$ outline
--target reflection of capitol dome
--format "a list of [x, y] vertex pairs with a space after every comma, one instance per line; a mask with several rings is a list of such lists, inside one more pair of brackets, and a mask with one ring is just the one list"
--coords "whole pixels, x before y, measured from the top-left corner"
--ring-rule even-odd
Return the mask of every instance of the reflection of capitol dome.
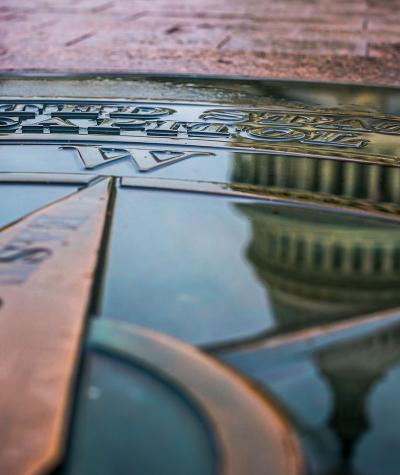
[[252, 223], [252, 238], [247, 250], [247, 255], [261, 281], [266, 285], [276, 313], [277, 324], [282, 328], [288, 325], [292, 328], [352, 316], [398, 305], [400, 301], [398, 286], [400, 274], [400, 226], [385, 221], [361, 218], [350, 215], [299, 207], [272, 207], [254, 204], [238, 204], [237, 207]]
[[[391, 367], [400, 364], [400, 328], [391, 328], [360, 339], [325, 348], [315, 354], [315, 360], [321, 373], [329, 384], [333, 394], [334, 405], [329, 422], [331, 427], [340, 439], [342, 447], [342, 453], [345, 459], [349, 460], [356, 444], [361, 439], [361, 435], [368, 430], [371, 416], [371, 406], [368, 407], [367, 402], [369, 397], [386, 375]], [[377, 437], [382, 436], [378, 432]]]
[[232, 182], [255, 185], [277, 189], [293, 190], [339, 197], [348, 197], [386, 203], [400, 204], [400, 168], [396, 168], [373, 164], [353, 162], [340, 160], [322, 159], [307, 157], [295, 157], [274, 155], [268, 156], [267, 155], [243, 154], [235, 154], [234, 172], [232, 178]]

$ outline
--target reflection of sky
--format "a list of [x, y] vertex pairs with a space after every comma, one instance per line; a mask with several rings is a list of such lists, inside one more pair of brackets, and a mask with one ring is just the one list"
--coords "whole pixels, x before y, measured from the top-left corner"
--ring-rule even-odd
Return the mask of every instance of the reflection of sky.
[[[136, 176], [134, 175], [168, 178], [229, 182], [232, 172], [234, 153], [221, 150], [197, 149], [201, 152], [212, 151], [216, 156], [197, 156], [175, 163], [171, 166], [164, 166], [146, 173], [139, 173], [135, 163], [130, 159], [123, 159], [99, 166], [91, 170], [86, 170], [76, 151], [65, 149], [60, 149], [56, 146], [24, 145], [24, 154], [21, 154], [21, 146], [16, 146], [7, 145], [0, 148], [0, 166], [2, 172], [18, 172], [22, 170], [26, 172], [61, 173], [85, 173], [119, 176]], [[165, 145], [147, 147], [155, 150], [165, 150]], [[133, 148], [135, 144], [124, 144]], [[196, 150], [195, 146], [186, 150]], [[142, 145], [138, 145], [138, 148], [147, 148]]]
[[[90, 359], [83, 375], [83, 383], [78, 405], [67, 461], [67, 468], [62, 470], [62, 475], [75, 474], [107, 475], [111, 474], [176, 475], [208, 475], [214, 472], [213, 448], [205, 426], [197, 412], [176, 388], [158, 379], [156, 375], [137, 365], [123, 364], [108, 357], [96, 355]], [[92, 390], [96, 389], [96, 398], [89, 399]]]
[[113, 226], [108, 269], [105, 285], [103, 313], [110, 317], [127, 320], [133, 323], [140, 324], [194, 343], [210, 343], [249, 336], [273, 327], [273, 318], [264, 287], [257, 279], [245, 255], [247, 246], [251, 238], [251, 229], [247, 218], [241, 215], [234, 205], [234, 200], [202, 195], [122, 189], [118, 194]]
[[0, 148], [0, 162], [1, 172], [22, 172], [65, 173], [81, 173], [84, 169], [78, 156], [74, 154], [71, 150], [60, 150], [58, 146], [24, 145], [22, 150], [21, 145], [5, 145]]
[[77, 187], [73, 186], [53, 185], [52, 186], [36, 184], [6, 184], [2, 183], [0, 187], [0, 227], [20, 218], [33, 211], [67, 195], [76, 191]]
[[[288, 206], [274, 205], [249, 199], [238, 199], [197, 194], [123, 188], [118, 191], [105, 287], [103, 313], [152, 328], [197, 344], [215, 343], [238, 338], [242, 339], [273, 328], [276, 315], [281, 325], [298, 324], [298, 317], [302, 326], [320, 319], [337, 318], [337, 308], [322, 300], [324, 313], [311, 314], [309, 308], [305, 319], [298, 314], [305, 309], [295, 302], [286, 302], [296, 307], [293, 311], [277, 304], [273, 312], [271, 305], [273, 294], [267, 294], [269, 285], [274, 285], [274, 279], [267, 280], [262, 272], [266, 264], [261, 256], [265, 251], [264, 229], [283, 220], [290, 228], [293, 218], [300, 216], [314, 223], [323, 237], [335, 224], [337, 228], [355, 226], [379, 226], [378, 222], [314, 210]], [[249, 252], [255, 247], [259, 257], [255, 263]], [[360, 312], [360, 308], [349, 308], [347, 314]], [[258, 224], [251, 226], [255, 218]], [[322, 274], [319, 279], [324, 282]]]

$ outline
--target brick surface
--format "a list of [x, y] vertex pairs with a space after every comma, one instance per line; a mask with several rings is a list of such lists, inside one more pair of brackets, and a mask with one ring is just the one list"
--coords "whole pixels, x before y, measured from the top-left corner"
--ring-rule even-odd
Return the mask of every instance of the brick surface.
[[289, 0], [283, 1], [261, 0], [37, 0], [0, 1], [0, 70], [5, 71], [47, 71], [51, 72], [122, 71], [156, 73], [179, 73], [248, 76], [400, 85], [400, 0]]

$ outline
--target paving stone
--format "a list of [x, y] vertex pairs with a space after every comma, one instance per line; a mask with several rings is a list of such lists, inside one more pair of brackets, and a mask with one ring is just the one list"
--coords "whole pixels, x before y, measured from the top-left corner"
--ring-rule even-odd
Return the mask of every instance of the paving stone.
[[262, 0], [222, 0], [215, 2], [208, 0], [92, 0], [22, 0], [12, 3], [0, 0], [0, 69], [4, 71], [29, 71], [68, 72], [99, 71], [163, 73], [183, 73], [304, 79], [400, 85], [400, 35], [399, 22], [400, 0], [379, 1], [375, 0], [336, 1], [326, 0]]

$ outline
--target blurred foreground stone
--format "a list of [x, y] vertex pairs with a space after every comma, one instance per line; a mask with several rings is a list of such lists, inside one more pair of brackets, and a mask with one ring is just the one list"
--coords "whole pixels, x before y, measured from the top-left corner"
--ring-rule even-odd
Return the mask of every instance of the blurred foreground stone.
[[5, 71], [27, 71], [72, 72], [101, 71], [120, 72], [124, 71], [154, 73], [230, 75], [400, 85], [400, 43], [399, 14], [400, 1], [327, 1], [298, 0], [275, 2], [271, 0], [222, 0], [215, 2], [208, 0], [109, 0], [35, 0], [20, 0], [14, 3], [4, 0], [0, 0], [0, 70]]

